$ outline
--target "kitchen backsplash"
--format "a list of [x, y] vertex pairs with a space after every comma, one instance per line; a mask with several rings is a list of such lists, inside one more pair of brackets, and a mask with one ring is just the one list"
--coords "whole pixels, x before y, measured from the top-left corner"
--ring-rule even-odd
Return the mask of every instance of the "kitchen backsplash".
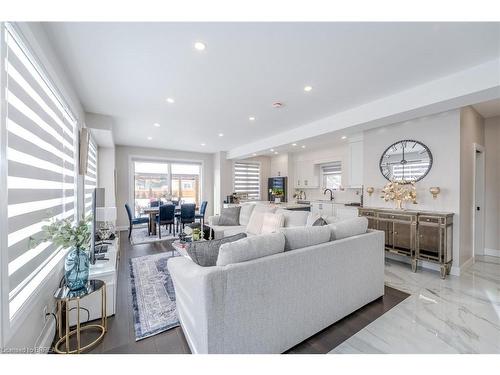
[[[357, 203], [361, 202], [361, 198], [362, 190], [361, 188], [357, 189], [334, 190], [333, 194], [335, 202], [340, 203], [346, 203], [357, 202]], [[329, 192], [325, 196], [323, 193], [324, 189], [303, 189], [306, 195], [306, 200], [312, 201], [315, 200], [320, 200], [329, 199]]]

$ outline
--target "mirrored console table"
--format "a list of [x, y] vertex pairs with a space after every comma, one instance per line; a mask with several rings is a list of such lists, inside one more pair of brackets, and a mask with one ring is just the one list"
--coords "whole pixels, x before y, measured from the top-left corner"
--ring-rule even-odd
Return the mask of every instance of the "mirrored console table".
[[453, 228], [453, 213], [447, 213], [412, 210], [396, 210], [381, 208], [368, 208], [364, 207], [358, 209], [359, 216], [367, 217], [369, 228], [383, 231], [385, 235], [385, 251], [411, 258], [412, 271], [416, 272], [419, 260], [440, 264], [440, 274], [443, 279], [449, 274], [452, 262]]

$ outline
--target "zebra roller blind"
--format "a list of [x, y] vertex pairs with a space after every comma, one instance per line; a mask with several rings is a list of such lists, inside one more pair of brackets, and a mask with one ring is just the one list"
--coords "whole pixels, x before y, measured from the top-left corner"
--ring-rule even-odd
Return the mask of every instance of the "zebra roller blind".
[[53, 268], [65, 254], [64, 250], [48, 241], [35, 247], [30, 245], [30, 239], [39, 235], [45, 219], [54, 218], [76, 218], [76, 141], [77, 124], [75, 119], [19, 35], [11, 25], [6, 23], [5, 28], [6, 57], [5, 61], [6, 79], [5, 95], [6, 105], [6, 141], [8, 210], [7, 208], [8, 243], [9, 313], [11, 320]]
[[84, 201], [85, 209], [84, 207], [85, 217], [90, 216], [92, 209], [92, 192], [97, 186], [97, 151], [97, 147], [94, 141], [91, 136], [89, 144], [88, 156], [87, 165], [87, 172], [85, 176], [84, 191]]
[[255, 200], [260, 200], [260, 163], [256, 162], [245, 162], [234, 162], [234, 191], [237, 193], [245, 193], [248, 195], [248, 199]]

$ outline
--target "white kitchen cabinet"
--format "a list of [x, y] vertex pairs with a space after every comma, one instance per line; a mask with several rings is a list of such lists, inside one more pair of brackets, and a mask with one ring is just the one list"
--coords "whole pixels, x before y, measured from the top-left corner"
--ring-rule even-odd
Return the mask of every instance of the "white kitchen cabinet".
[[319, 188], [319, 166], [315, 165], [313, 161], [306, 160], [295, 162], [295, 179], [294, 184], [295, 188], [303, 189], [310, 188]]
[[359, 186], [363, 185], [363, 141], [362, 137], [360, 138], [356, 138], [349, 141], [349, 147], [348, 145], [349, 153], [349, 163], [348, 174], [349, 178], [348, 185], [352, 187]]

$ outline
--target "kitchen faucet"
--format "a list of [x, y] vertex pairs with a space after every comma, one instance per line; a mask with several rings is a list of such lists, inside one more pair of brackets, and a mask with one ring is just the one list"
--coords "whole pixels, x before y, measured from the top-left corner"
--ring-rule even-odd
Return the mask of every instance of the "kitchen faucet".
[[327, 192], [331, 193], [330, 194], [330, 201], [333, 201], [334, 199], [332, 190], [327, 188], [328, 189], [325, 189], [323, 194], [326, 195]]

